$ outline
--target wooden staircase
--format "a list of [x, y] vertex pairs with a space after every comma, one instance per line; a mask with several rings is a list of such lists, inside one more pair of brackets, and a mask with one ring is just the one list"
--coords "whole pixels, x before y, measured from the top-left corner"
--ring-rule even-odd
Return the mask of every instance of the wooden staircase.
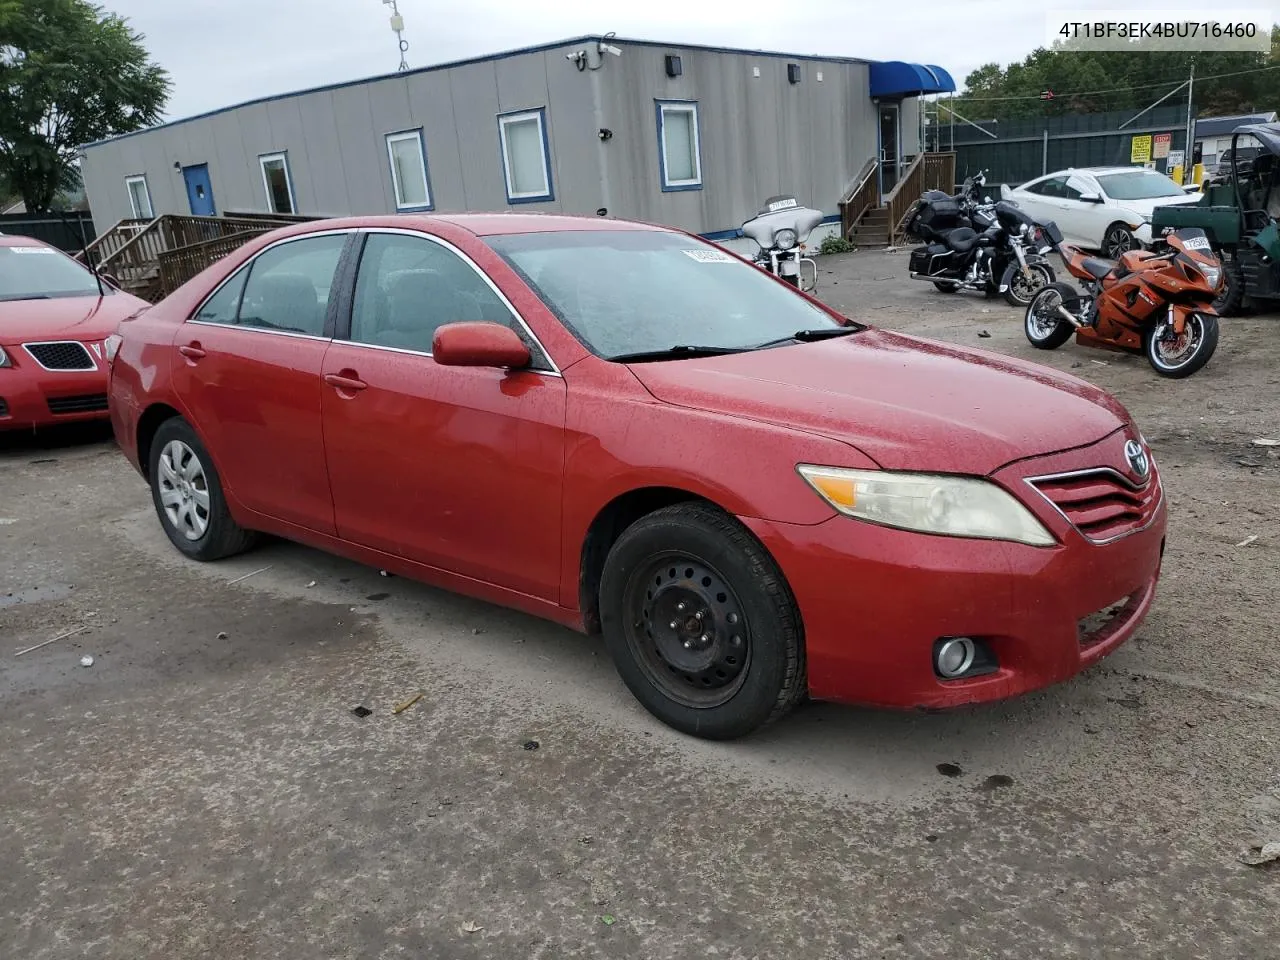
[[860, 172], [851, 182], [840, 202], [843, 236], [860, 248], [892, 246], [902, 241], [904, 224], [915, 202], [925, 190], [940, 189], [949, 193], [954, 190], [955, 153], [923, 153], [904, 159], [905, 166], [897, 183], [883, 197], [879, 192], [877, 175], [880, 161], [870, 158]]

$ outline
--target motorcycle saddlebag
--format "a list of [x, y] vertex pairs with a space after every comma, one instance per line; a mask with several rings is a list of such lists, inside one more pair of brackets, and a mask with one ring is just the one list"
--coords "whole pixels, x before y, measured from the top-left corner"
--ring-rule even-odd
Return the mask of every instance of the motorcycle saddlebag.
[[950, 250], [944, 245], [935, 243], [924, 246], [917, 247], [912, 250], [909, 261], [909, 270], [913, 273], [929, 273], [931, 266], [934, 262], [933, 258], [947, 254]]

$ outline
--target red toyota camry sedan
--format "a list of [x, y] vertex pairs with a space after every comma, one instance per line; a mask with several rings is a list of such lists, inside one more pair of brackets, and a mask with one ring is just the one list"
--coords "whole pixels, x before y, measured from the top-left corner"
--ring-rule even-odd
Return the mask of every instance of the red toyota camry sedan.
[[37, 429], [65, 422], [107, 419], [107, 367], [102, 347], [106, 337], [114, 332], [122, 319], [150, 305], [102, 281], [87, 268], [55, 248], [27, 237], [0, 236], [0, 431]]
[[847, 319], [733, 255], [690, 235], [649, 225], [546, 215], [498, 214], [329, 220], [277, 230], [215, 265], [112, 337], [111, 415], [118, 443], [149, 482], [160, 523], [177, 549], [200, 561], [229, 556], [265, 531], [603, 636], [622, 679], [646, 708], [674, 728], [708, 738], [734, 738], [784, 714], [803, 696], [903, 708], [939, 708], [1004, 698], [1069, 678], [1128, 639], [1152, 605], [1167, 525], [1160, 479], [1143, 438], [1120, 403], [1090, 384], [1029, 363], [874, 329]]

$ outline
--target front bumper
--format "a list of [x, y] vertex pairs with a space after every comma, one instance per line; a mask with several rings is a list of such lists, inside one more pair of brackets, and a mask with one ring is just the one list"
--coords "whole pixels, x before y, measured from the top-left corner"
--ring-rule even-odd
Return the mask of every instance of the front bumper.
[[1143, 222], [1133, 232], [1136, 241], [1142, 245], [1142, 247], [1149, 249], [1153, 246], [1153, 237], [1152, 226], [1150, 222]]
[[[1013, 543], [922, 535], [837, 517], [811, 527], [743, 519], [778, 561], [797, 599], [805, 631], [809, 690], [814, 698], [899, 708], [943, 708], [1007, 698], [1066, 680], [1111, 652], [1133, 635], [1150, 608], [1160, 570], [1167, 519], [1162, 496], [1144, 526], [1107, 543], [1091, 542], [1046, 500], [1023, 491], [1022, 498], [1061, 542], [1044, 549]], [[932, 656], [935, 640], [958, 635], [982, 639], [999, 662], [993, 673], [945, 681], [934, 674]], [[1072, 469], [1055, 457], [999, 472], [995, 478], [1012, 490], [1027, 477]], [[1123, 600], [1127, 602], [1100, 628], [1091, 617]]]
[[13, 367], [0, 368], [0, 431], [41, 429], [58, 424], [107, 419], [107, 370], [105, 362], [95, 357], [98, 368], [91, 371], [46, 371], [40, 368], [18, 347], [5, 347], [6, 351], [15, 362]]

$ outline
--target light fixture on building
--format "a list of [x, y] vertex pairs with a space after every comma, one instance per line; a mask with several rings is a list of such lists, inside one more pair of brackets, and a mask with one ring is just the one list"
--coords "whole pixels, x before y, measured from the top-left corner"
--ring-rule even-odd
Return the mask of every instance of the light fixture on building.
[[794, 84], [800, 83], [801, 79], [800, 65], [793, 63], [787, 65], [787, 74], [789, 83]]
[[676, 55], [665, 55], [665, 71], [667, 76], [674, 78], [682, 75], [682, 60], [680, 56]]
[[598, 136], [601, 141], [608, 141], [612, 139], [613, 135], [613, 131], [608, 128], [601, 128], [598, 132]]

